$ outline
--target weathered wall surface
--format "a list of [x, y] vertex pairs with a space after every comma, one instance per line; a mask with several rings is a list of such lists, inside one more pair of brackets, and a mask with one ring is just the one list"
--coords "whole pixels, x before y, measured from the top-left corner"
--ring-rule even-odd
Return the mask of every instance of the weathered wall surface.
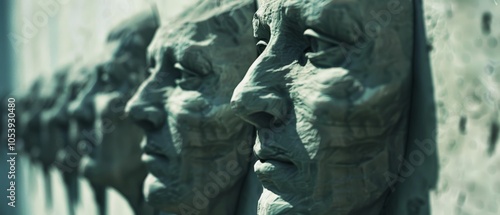
[[500, 24], [500, 2], [493, 0], [424, 0], [424, 14], [430, 53], [437, 119], [437, 134], [436, 138], [439, 154], [439, 178], [436, 188], [431, 194], [431, 210], [433, 215], [458, 214], [500, 214], [500, 150], [498, 144], [500, 118], [499, 114], [500, 102]]

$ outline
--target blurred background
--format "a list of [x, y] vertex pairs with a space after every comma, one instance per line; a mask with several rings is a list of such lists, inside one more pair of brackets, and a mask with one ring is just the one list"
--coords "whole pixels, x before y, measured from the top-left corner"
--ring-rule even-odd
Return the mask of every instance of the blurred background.
[[[170, 14], [162, 14], [163, 19], [172, 16], [181, 11], [189, 1], [177, 1], [169, 0], [165, 1], [131, 0], [0, 0], [0, 34], [2, 38], [0, 42], [0, 95], [28, 90], [31, 83], [39, 76], [50, 76], [60, 66], [88, 53], [96, 53], [102, 46], [110, 29], [119, 22], [139, 11], [159, 5], [158, 10], [168, 9]], [[65, 215], [70, 213], [60, 171], [55, 167], [50, 170], [50, 185], [45, 181], [40, 164], [30, 162], [26, 155], [18, 155], [16, 165], [16, 209], [7, 206], [8, 199], [3, 197], [0, 205], [0, 214], [5, 215], [27, 214], [48, 215]], [[80, 202], [76, 207], [76, 215], [82, 214], [88, 215], [97, 214], [97, 209], [89, 183], [82, 177], [79, 181], [80, 191]], [[107, 210], [108, 214], [118, 214], [122, 215], [133, 214], [128, 204], [114, 189], [107, 189], [108, 206]], [[6, 195], [7, 181], [3, 179], [8, 171], [5, 149], [2, 145], [0, 171], [3, 176], [0, 185], [2, 189], [2, 196]], [[2, 122], [5, 126], [6, 120], [2, 117]], [[6, 101], [2, 101], [2, 105], [6, 105]]]

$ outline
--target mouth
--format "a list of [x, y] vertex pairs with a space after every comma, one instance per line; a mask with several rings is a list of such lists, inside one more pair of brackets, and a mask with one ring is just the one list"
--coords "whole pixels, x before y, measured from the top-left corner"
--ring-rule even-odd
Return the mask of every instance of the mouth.
[[258, 160], [256, 164], [256, 170], [254, 171], [258, 171], [265, 174], [268, 173], [272, 173], [282, 171], [296, 171], [297, 167], [290, 161], [275, 159], [266, 159], [258, 158]]
[[294, 190], [301, 189], [299, 185], [303, 184], [304, 177], [307, 177], [307, 168], [305, 169], [301, 162], [295, 161], [290, 158], [289, 152], [280, 147], [272, 146], [276, 144], [264, 143], [262, 139], [258, 139], [254, 149], [255, 154], [258, 160], [254, 166], [255, 173], [266, 189], [276, 193], [280, 193], [289, 189]]
[[166, 156], [159, 153], [152, 153], [146, 152], [142, 155], [141, 159], [143, 163], [147, 164], [160, 162], [164, 163], [168, 163], [168, 159], [169, 160]]
[[256, 152], [256, 156], [258, 160], [255, 165], [255, 170], [258, 175], [268, 178], [267, 176], [272, 176], [272, 178], [278, 177], [282, 174], [287, 175], [297, 173], [298, 169], [296, 165], [290, 160], [276, 156], [273, 157], [269, 156], [264, 156], [258, 152]]
[[[257, 138], [256, 143], [254, 147], [254, 151], [256, 156], [258, 160], [257, 164], [260, 166], [274, 167], [271, 169], [290, 169], [297, 170], [297, 165], [291, 160], [288, 155], [289, 153], [283, 149], [279, 147], [273, 146], [273, 144], [265, 143], [265, 140], [262, 140], [262, 138]], [[265, 170], [268, 171], [270, 170]]]
[[259, 159], [254, 166], [254, 170], [257, 176], [265, 188], [276, 193], [282, 193], [280, 192], [289, 188], [295, 189], [294, 188], [296, 180], [299, 173], [297, 167], [290, 162], [283, 161], [271, 159]]
[[162, 153], [162, 149], [155, 145], [154, 141], [148, 140], [150, 138], [146, 137], [146, 143], [143, 147], [143, 153], [141, 157], [141, 161], [145, 164], [148, 170], [152, 175], [156, 177], [161, 178], [168, 175], [168, 171], [170, 164], [170, 160], [166, 154]]
[[157, 141], [155, 141], [155, 138], [150, 136], [146, 136], [143, 140], [142, 147], [143, 152], [143, 156], [147, 156], [149, 158], [168, 160], [168, 158], [166, 154], [164, 153], [163, 152], [164, 149], [159, 146], [158, 145]]

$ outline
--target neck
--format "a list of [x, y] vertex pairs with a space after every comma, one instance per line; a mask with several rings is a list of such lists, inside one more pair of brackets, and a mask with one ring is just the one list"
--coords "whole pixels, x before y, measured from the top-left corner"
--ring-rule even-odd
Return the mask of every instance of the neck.
[[132, 177], [128, 177], [126, 181], [118, 186], [115, 186], [115, 189], [120, 192], [120, 193], [127, 201], [133, 210], [135, 215], [155, 215], [154, 209], [145, 203], [143, 194], [142, 190], [143, 188], [143, 182], [145, 177], [142, 176], [145, 174], [135, 173]]

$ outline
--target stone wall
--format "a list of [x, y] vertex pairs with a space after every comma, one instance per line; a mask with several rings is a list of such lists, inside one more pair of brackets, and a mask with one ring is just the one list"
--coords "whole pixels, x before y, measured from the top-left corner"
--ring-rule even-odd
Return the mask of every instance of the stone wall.
[[436, 140], [439, 154], [439, 178], [436, 188], [431, 194], [431, 213], [437, 215], [446, 214], [480, 214], [484, 215], [500, 213], [500, 152], [496, 144], [498, 144], [500, 118], [498, 110], [500, 106], [500, 6], [496, 0], [425, 0], [424, 5], [424, 13], [431, 64], [437, 120]]

